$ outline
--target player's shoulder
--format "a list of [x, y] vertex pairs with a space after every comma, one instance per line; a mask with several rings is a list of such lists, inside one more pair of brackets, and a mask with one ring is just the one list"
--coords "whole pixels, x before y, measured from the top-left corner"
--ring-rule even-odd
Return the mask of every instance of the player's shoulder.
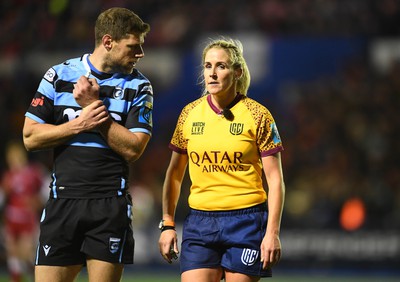
[[77, 57], [68, 59], [60, 63], [53, 66], [48, 69], [44, 76], [44, 78], [50, 82], [52, 82], [58, 79], [68, 80], [69, 78], [74, 77], [78, 73], [84, 72], [84, 66], [82, 61], [83, 57], [82, 55], [81, 57]]
[[206, 96], [202, 96], [197, 99], [189, 103], [184, 107], [182, 111], [185, 112], [189, 112], [195, 108], [200, 104], [206, 102]]
[[62, 71], [67, 71], [73, 69], [80, 69], [84, 68], [83, 63], [83, 56], [79, 57], [77, 57], [68, 59], [58, 64], [53, 66], [52, 68], [56, 70], [57, 72]]
[[269, 111], [266, 106], [255, 100], [247, 96], [244, 96], [241, 101], [247, 107], [250, 112], [257, 114], [269, 113]]

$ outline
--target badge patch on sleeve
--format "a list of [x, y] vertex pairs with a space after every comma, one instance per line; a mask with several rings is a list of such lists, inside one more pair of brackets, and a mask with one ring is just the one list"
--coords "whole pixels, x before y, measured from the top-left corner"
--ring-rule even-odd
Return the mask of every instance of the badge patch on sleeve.
[[45, 73], [44, 78], [51, 83], [53, 82], [56, 75], [56, 73], [54, 69], [52, 68], [51, 68]]
[[273, 140], [274, 144], [280, 143], [281, 141], [281, 140], [277, 127], [275, 123], [272, 123], [270, 127], [270, 128], [272, 132]]
[[152, 103], [148, 102], [146, 102], [144, 107], [140, 110], [139, 122], [144, 123], [146, 123], [152, 126]]

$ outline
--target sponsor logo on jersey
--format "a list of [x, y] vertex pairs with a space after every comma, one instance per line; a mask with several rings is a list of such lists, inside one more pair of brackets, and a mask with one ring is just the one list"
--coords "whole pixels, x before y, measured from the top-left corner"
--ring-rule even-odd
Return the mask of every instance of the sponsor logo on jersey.
[[110, 237], [109, 240], [109, 248], [110, 252], [114, 254], [115, 253], [117, 253], [120, 247], [120, 243], [121, 239], [120, 238]]
[[70, 121], [78, 117], [80, 114], [82, 110], [79, 110], [75, 111], [74, 109], [70, 108], [66, 108], [63, 112], [64, 117], [66, 117], [68, 121]]
[[54, 69], [52, 68], [51, 68], [45, 73], [44, 77], [47, 81], [52, 82], [53, 82], [56, 75], [56, 73]]
[[242, 171], [246, 168], [242, 165], [243, 161], [242, 162], [243, 152], [230, 152], [212, 151], [200, 153], [193, 151], [189, 153], [189, 157], [192, 162], [199, 167], [202, 167], [202, 172], [229, 172]]
[[31, 106], [35, 107], [39, 106], [43, 106], [44, 102], [44, 98], [43, 96], [39, 98], [33, 98], [31, 102]]
[[204, 133], [205, 122], [193, 122], [192, 124], [191, 135], [203, 135]]
[[[65, 108], [63, 112], [63, 117], [67, 120], [65, 121], [70, 121], [76, 118], [81, 114], [82, 110], [77, 110], [70, 108]], [[122, 118], [119, 114], [109, 112], [110, 116], [117, 122], [119, 122], [123, 119]]]
[[245, 248], [246, 249], [243, 249], [241, 257], [241, 260], [244, 265], [249, 266], [254, 265], [258, 257], [259, 252], [258, 250], [254, 250]]

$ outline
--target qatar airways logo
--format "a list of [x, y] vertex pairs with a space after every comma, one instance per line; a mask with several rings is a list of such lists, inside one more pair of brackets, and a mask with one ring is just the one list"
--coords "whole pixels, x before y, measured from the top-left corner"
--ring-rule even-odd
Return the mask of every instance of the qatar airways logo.
[[243, 152], [212, 151], [208, 151], [210, 152], [205, 151], [201, 153], [192, 151], [189, 155], [191, 162], [202, 169], [202, 172], [227, 172], [244, 171], [244, 166], [242, 165], [243, 161], [242, 162]]

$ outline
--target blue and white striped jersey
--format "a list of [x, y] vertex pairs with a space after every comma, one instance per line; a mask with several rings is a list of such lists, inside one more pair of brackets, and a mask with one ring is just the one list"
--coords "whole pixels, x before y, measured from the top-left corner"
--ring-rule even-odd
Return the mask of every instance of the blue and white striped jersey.
[[[152, 135], [152, 123], [153, 95], [151, 83], [143, 74], [136, 70], [130, 75], [116, 73], [112, 74], [102, 73], [95, 69], [88, 59], [89, 53], [81, 57], [68, 60], [49, 69], [41, 80], [39, 87], [25, 116], [38, 122], [58, 125], [69, 121], [78, 117], [82, 109], [73, 98], [73, 85], [81, 76], [86, 74], [90, 71], [92, 77], [96, 78], [100, 88], [100, 97], [114, 121], [122, 125], [132, 132], [141, 132]], [[61, 146], [54, 148], [54, 162], [51, 185], [51, 196], [55, 198], [88, 198], [107, 197], [123, 193], [128, 187], [128, 165], [122, 157], [110, 149], [100, 134], [96, 132], [85, 132], [76, 136]]]

